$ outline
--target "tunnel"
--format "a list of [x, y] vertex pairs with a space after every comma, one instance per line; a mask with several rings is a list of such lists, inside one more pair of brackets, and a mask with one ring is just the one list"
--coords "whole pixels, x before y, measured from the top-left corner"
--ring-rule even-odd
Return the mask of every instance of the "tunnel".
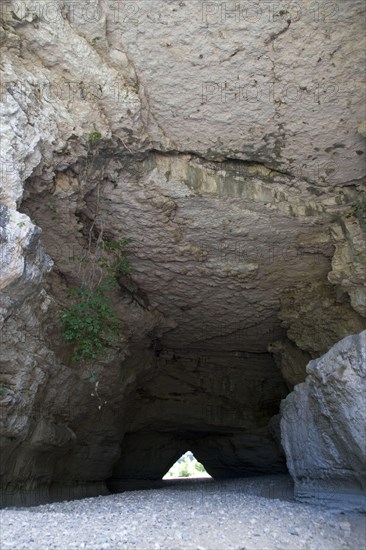
[[[39, 228], [24, 250], [26, 265], [25, 276], [32, 277], [33, 295], [19, 294], [17, 307], [4, 325], [3, 336], [7, 344], [4, 382], [9, 385], [2, 400], [6, 414], [4, 478], [10, 490], [39, 487], [56, 492], [66, 485], [91, 486], [101, 483], [105, 490], [122, 491], [127, 482], [159, 481], [181, 454], [189, 448], [215, 480], [287, 472], [288, 462], [280, 432], [280, 404], [306, 377], [306, 365], [347, 334], [361, 331], [364, 323], [345, 293], [337, 292], [328, 280], [334, 249], [328, 233], [329, 216], [318, 212], [320, 201], [304, 208], [295, 196], [277, 204], [277, 189], [273, 187], [273, 173], [263, 173], [263, 167], [228, 161], [219, 164], [192, 156], [170, 155], [153, 152], [138, 158], [131, 172], [131, 156], [121, 157], [117, 172], [95, 147], [94, 161], [98, 180], [80, 202], [74, 188], [83, 180], [84, 160], [78, 161], [72, 169], [57, 174], [54, 188], [39, 193], [40, 177], [29, 177], [19, 214], [33, 220]], [[75, 358], [75, 350], [98, 341], [104, 353], [87, 348], [87, 353]], [[116, 263], [124, 268], [114, 274], [113, 283], [103, 287]], [[26, 401], [10, 383], [14, 378], [29, 397]], [[64, 312], [68, 314], [72, 339], [65, 337]], [[115, 327], [116, 338], [107, 341], [109, 327]], [[88, 325], [100, 327], [89, 339]], [[269, 214], [266, 200], [274, 204]]]
[[[278, 421], [279, 403], [288, 391], [279, 371], [267, 354], [253, 355], [235, 352], [231, 357], [219, 357], [215, 355], [182, 357], [163, 354], [159, 357], [159, 372], [146, 385], [137, 389], [133, 407], [135, 411], [130, 430], [124, 437], [123, 444], [126, 451], [114, 467], [111, 481], [116, 485], [117, 479], [161, 479], [172, 464], [189, 448], [214, 479], [238, 477], [286, 471], [284, 456], [278, 440]], [[247, 374], [244, 380], [242, 375], [244, 369]]]
[[[96, 22], [56, 22], [10, 16], [1, 29], [11, 45], [5, 47], [4, 140], [1, 149], [0, 223], [1, 433], [1, 492], [8, 503], [15, 495], [35, 491], [61, 496], [75, 486], [76, 495], [122, 490], [127, 481], [158, 481], [188, 448], [215, 480], [290, 472], [300, 498], [315, 486], [330, 494], [332, 483], [349, 495], [365, 489], [362, 386], [365, 376], [365, 205], [363, 146], [366, 133], [357, 68], [362, 21], [360, 1], [339, 8], [347, 21], [352, 17], [351, 45], [339, 47], [337, 30], [329, 21], [310, 34], [305, 20], [286, 23], [282, 14], [258, 28], [232, 27], [225, 42], [222, 28], [202, 26], [201, 2], [161, 1], [161, 21], [152, 32], [114, 20], [107, 4], [103, 3], [103, 20]], [[292, 76], [301, 98], [293, 101], [288, 92]], [[319, 91], [319, 69], [332, 84]], [[249, 83], [254, 95], [246, 98], [243, 86]]]
[[[273, 187], [273, 175], [261, 167], [228, 161], [217, 163], [196, 158], [153, 152], [139, 158], [132, 173], [130, 156], [120, 158], [118, 172], [95, 149], [95, 160], [98, 180], [80, 202], [74, 190], [83, 177], [84, 161], [78, 161], [72, 169], [57, 174], [54, 188], [39, 193], [40, 177], [29, 177], [19, 216], [34, 220], [38, 228], [24, 250], [26, 266], [23, 277], [30, 277], [32, 292], [19, 295], [2, 331], [6, 345], [3, 404], [5, 422], [3, 483], [10, 494], [44, 488], [45, 494], [63, 494], [65, 486], [77, 486], [76, 494], [102, 489], [119, 492], [130, 482], [159, 481], [181, 454], [189, 448], [214, 479], [221, 479], [287, 473], [289, 461], [283, 446], [280, 422], [288, 422], [288, 431], [295, 429], [296, 408], [281, 420], [281, 404], [306, 378], [306, 365], [348, 334], [362, 331], [363, 321], [345, 292], [336, 291], [328, 279], [335, 250], [328, 232], [329, 215], [319, 211], [320, 199], [305, 208], [289, 193], [289, 203], [277, 202], [278, 190]], [[75, 351], [96, 341], [102, 346], [103, 354], [93, 347], [75, 358]], [[108, 278], [115, 265], [124, 267], [115, 272], [112, 285]], [[115, 328], [117, 338], [107, 340], [109, 327]], [[65, 311], [68, 316], [72, 339], [65, 330]], [[90, 341], [89, 326], [98, 327]], [[266, 203], [273, 200], [270, 214]], [[308, 412], [298, 422], [307, 421]], [[310, 414], [316, 414], [317, 401]]]

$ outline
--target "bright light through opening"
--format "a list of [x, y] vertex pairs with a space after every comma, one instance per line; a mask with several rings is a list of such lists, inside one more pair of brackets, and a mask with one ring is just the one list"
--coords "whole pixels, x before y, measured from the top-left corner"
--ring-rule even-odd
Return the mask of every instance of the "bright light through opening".
[[206, 471], [203, 465], [199, 462], [196, 459], [191, 451], [188, 451], [182, 455], [169, 470], [162, 479], [183, 478], [209, 478], [211, 477]]

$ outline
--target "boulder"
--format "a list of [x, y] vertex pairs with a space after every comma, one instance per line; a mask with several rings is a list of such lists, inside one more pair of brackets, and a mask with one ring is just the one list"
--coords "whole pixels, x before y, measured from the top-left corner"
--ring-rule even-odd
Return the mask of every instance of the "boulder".
[[307, 367], [308, 375], [304, 383], [298, 384], [281, 404], [281, 437], [287, 460], [287, 465], [295, 483], [295, 495], [298, 500], [311, 502], [316, 500], [366, 510], [366, 472], [365, 463], [366, 440], [365, 436], [366, 416], [365, 388], [366, 376], [366, 330], [358, 334], [348, 336], [333, 346], [326, 354], [310, 362]]

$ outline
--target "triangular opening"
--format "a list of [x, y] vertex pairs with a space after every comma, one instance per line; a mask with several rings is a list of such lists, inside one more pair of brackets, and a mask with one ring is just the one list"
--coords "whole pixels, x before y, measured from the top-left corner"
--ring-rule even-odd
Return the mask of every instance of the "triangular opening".
[[164, 480], [168, 479], [181, 478], [212, 478], [207, 472], [203, 464], [196, 459], [191, 451], [187, 451], [174, 463], [162, 479]]

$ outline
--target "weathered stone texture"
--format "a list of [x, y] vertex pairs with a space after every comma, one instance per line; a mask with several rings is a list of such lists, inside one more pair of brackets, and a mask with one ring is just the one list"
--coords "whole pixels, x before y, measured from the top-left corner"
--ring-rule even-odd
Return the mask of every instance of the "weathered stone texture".
[[335, 345], [323, 356], [310, 362], [307, 367], [308, 375], [304, 383], [297, 385], [292, 393], [281, 403], [281, 423], [282, 443], [286, 454], [288, 467], [295, 482], [295, 489], [298, 499], [306, 500], [322, 499], [340, 504], [354, 505], [362, 509], [366, 509], [366, 473], [365, 469], [366, 447], [365, 427], [366, 423], [366, 330], [359, 334], [346, 337]]
[[[42, 2], [10, 0], [1, 7], [0, 44], [2, 56], [1, 112], [2, 118], [0, 209], [0, 320], [3, 356], [0, 383], [3, 461], [2, 488], [105, 480], [110, 477], [158, 476], [187, 444], [216, 477], [282, 469], [283, 457], [273, 419], [286, 392], [305, 379], [305, 363], [328, 351], [338, 340], [365, 328], [364, 211], [362, 180], [364, 172], [363, 89], [359, 69], [363, 52], [363, 1], [338, 3], [336, 15], [329, 14], [329, 2], [319, 2], [317, 13], [305, 2], [280, 9], [266, 4], [256, 15], [242, 9], [230, 15], [220, 5], [197, 1], [146, 0], [127, 4], [123, 2], [78, 2], [71, 11], [68, 2], [54, 0], [52, 15]], [[76, 366], [70, 361], [72, 350], [60, 337], [59, 316], [68, 301], [68, 290], [81, 284], [80, 266], [72, 259], [88, 251], [90, 233], [129, 237], [131, 275], [119, 278], [119, 286], [112, 294], [114, 308], [121, 321], [121, 340], [98, 362]], [[211, 373], [197, 359], [215, 357]], [[220, 419], [206, 416], [206, 405], [218, 409]], [[146, 465], [135, 459], [137, 448], [149, 458]], [[172, 390], [175, 374], [180, 378]], [[240, 396], [231, 387], [233, 379]]]

